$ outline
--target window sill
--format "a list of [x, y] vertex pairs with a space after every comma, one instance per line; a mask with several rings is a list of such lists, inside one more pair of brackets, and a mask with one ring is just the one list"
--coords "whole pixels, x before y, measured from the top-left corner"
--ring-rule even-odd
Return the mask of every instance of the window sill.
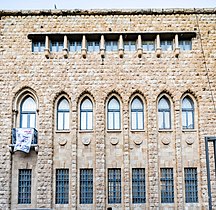
[[131, 133], [140, 133], [145, 132], [145, 130], [130, 130]]
[[[31, 144], [31, 148], [30, 146], [31, 150], [33, 148], [37, 154], [39, 150], [39, 145], [37, 144]], [[14, 153], [14, 150], [15, 144], [11, 144], [7, 147], [9, 147], [9, 151], [12, 153]], [[19, 151], [18, 149], [17, 151]], [[22, 152], [22, 151], [21, 150], [21, 152]]]
[[159, 129], [158, 132], [170, 133], [174, 131], [171, 129]]
[[68, 130], [57, 130], [54, 132], [59, 133], [70, 133], [72, 131]]
[[79, 133], [94, 133], [94, 130], [79, 130]]
[[121, 133], [123, 131], [121, 130], [107, 130], [107, 133]]
[[197, 130], [196, 129], [182, 129], [183, 134], [184, 133], [191, 132], [195, 133], [193, 132], [197, 132]]

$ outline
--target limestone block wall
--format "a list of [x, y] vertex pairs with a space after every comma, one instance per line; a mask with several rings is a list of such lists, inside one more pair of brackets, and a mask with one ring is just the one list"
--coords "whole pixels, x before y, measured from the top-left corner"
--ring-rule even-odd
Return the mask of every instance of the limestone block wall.
[[[216, 47], [215, 9], [185, 10], [140, 10], [108, 11], [104, 10], [82, 11], [77, 10], [59, 11], [0, 11], [0, 138], [0, 209], [33, 208], [72, 209], [106, 209], [110, 206], [114, 209], [207, 209], [208, 203], [205, 150], [204, 136], [216, 136], [216, 129], [215, 124], [216, 118], [215, 105], [216, 91], [215, 87]], [[69, 52], [65, 59], [62, 52], [51, 53], [50, 58], [46, 58], [44, 53], [32, 53], [32, 41], [28, 37], [29, 33], [111, 32], [162, 32], [166, 31], [195, 32], [196, 36], [192, 40], [192, 51], [181, 51], [179, 56], [175, 58], [174, 51], [163, 51], [159, 58], [152, 52], [143, 53], [141, 58], [137, 57], [137, 52], [124, 52], [123, 58], [119, 57], [118, 52], [106, 52], [103, 60], [98, 52], [87, 52], [86, 58], [82, 57], [81, 52]], [[20, 93], [30, 93], [35, 95], [38, 104], [37, 121], [39, 152], [32, 151], [26, 155], [18, 152], [10, 153], [8, 146], [11, 142], [11, 128], [19, 126], [19, 108], [16, 104]], [[33, 170], [32, 201], [30, 205], [21, 205], [17, 203], [18, 169], [28, 168]], [[84, 205], [79, 203], [79, 174], [80, 168], [93, 168], [94, 173], [94, 199], [93, 204]], [[70, 172], [69, 204], [55, 204], [55, 171], [59, 168], [68, 168]], [[122, 198], [121, 204], [108, 204], [107, 185], [107, 174], [109, 168], [120, 168], [122, 179]], [[132, 204], [132, 187], [131, 182], [132, 168], [145, 168], [146, 180], [146, 204]], [[160, 169], [164, 167], [173, 168], [175, 194], [174, 203], [170, 204], [161, 203], [160, 192]], [[184, 167], [196, 167], [198, 172], [198, 203], [189, 204], [185, 203], [184, 192]], [[93, 104], [94, 127], [92, 132], [82, 132], [79, 128], [79, 112], [81, 98], [87, 94], [92, 100]], [[131, 99], [138, 94], [144, 103], [145, 126], [143, 131], [135, 132], [130, 129], [130, 107]], [[107, 100], [113, 95], [119, 98], [121, 108], [121, 129], [117, 132], [107, 130], [106, 112]], [[195, 105], [195, 130], [182, 131], [181, 120], [181, 100], [187, 93], [193, 98]], [[70, 106], [70, 129], [66, 132], [57, 132], [56, 127], [56, 101], [63, 95], [68, 99]], [[170, 130], [159, 131], [158, 126], [157, 105], [159, 97], [164, 94], [170, 99], [172, 125]], [[213, 204], [216, 205], [216, 192], [214, 187], [212, 190]], [[211, 162], [212, 168], [215, 163]]]

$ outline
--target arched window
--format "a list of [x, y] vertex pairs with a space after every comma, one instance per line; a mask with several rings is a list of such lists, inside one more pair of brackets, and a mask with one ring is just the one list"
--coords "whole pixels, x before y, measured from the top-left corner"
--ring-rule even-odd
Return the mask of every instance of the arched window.
[[194, 104], [192, 100], [189, 96], [186, 96], [182, 101], [182, 128], [185, 129], [194, 129]]
[[83, 130], [92, 130], [93, 128], [93, 105], [90, 99], [89, 98], [85, 98], [82, 102], [80, 106], [80, 129]]
[[35, 128], [36, 126], [36, 104], [34, 100], [31, 96], [28, 96], [22, 101], [20, 109], [21, 110], [20, 125], [21, 128]]
[[171, 127], [171, 116], [170, 103], [168, 99], [166, 99], [168, 98], [164, 96], [159, 100], [158, 105], [158, 123], [159, 129], [170, 129]]
[[134, 130], [140, 130], [144, 129], [144, 113], [143, 104], [141, 100], [137, 97], [135, 97], [132, 102], [131, 105], [131, 129]]
[[69, 105], [68, 101], [64, 98], [63, 98], [58, 102], [57, 111], [57, 130], [69, 130], [69, 116], [70, 112]]
[[120, 105], [118, 100], [114, 97], [113, 97], [109, 100], [108, 105], [108, 117], [107, 126], [108, 130], [116, 130], [120, 129]]

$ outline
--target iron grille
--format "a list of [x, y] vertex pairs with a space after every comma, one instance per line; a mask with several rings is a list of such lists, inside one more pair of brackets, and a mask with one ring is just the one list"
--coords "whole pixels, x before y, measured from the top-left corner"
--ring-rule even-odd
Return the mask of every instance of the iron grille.
[[198, 202], [198, 195], [197, 178], [197, 169], [195, 168], [185, 168], [185, 197], [186, 203], [194, 203]]
[[174, 203], [174, 188], [173, 173], [173, 169], [171, 168], [161, 168], [161, 203]]
[[93, 169], [80, 169], [80, 203], [83, 204], [92, 204], [93, 202]]
[[121, 169], [108, 169], [108, 203], [121, 203]]
[[56, 169], [56, 204], [68, 204], [69, 202], [69, 169]]
[[30, 169], [19, 169], [19, 175], [18, 192], [18, 204], [30, 204], [31, 202], [31, 182], [32, 170]]
[[[34, 129], [34, 134], [31, 144], [38, 144], [38, 131], [34, 128], [28, 128], [30, 129]], [[12, 144], [15, 145], [16, 143], [16, 130], [17, 128], [14, 128], [12, 130]], [[19, 129], [23, 129], [22, 128], [18, 128]], [[24, 129], [25, 129], [27, 128], [23, 128]]]
[[145, 169], [141, 168], [142, 169], [132, 169], [132, 202], [135, 203], [144, 203], [146, 202], [146, 198], [145, 183]]

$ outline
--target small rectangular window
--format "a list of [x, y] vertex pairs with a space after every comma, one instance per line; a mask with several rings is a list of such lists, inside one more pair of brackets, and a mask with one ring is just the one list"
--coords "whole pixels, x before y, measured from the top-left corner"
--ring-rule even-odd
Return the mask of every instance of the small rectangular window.
[[198, 195], [197, 178], [197, 168], [185, 168], [184, 172], [185, 178], [185, 197], [186, 203], [197, 203], [198, 201]]
[[106, 51], [118, 51], [118, 41], [106, 41], [105, 43], [106, 47]]
[[69, 202], [69, 169], [56, 169], [56, 204], [68, 204]]
[[99, 41], [88, 41], [87, 44], [87, 51], [92, 52], [99, 52], [100, 50], [100, 45]]
[[19, 171], [19, 175], [18, 192], [18, 204], [30, 204], [31, 202], [31, 182], [32, 170], [30, 169], [20, 169]]
[[173, 169], [171, 168], [161, 168], [161, 199], [161, 203], [174, 203], [174, 188], [173, 173]]
[[162, 51], [171, 51], [173, 48], [173, 41], [169, 40], [164, 40], [166, 41], [161, 41], [161, 47]]
[[59, 52], [63, 50], [63, 41], [59, 41], [51, 40], [50, 43], [50, 51], [53, 52]]
[[32, 52], [43, 52], [45, 48], [45, 41], [36, 41], [36, 40], [32, 42]]
[[93, 202], [93, 169], [80, 169], [80, 204], [92, 204]]
[[139, 169], [132, 169], [132, 202], [135, 203], [144, 203], [146, 202], [146, 198], [145, 183], [145, 169], [141, 168], [137, 168]]
[[74, 52], [80, 52], [81, 51], [82, 43], [81, 41], [69, 41], [69, 51]]
[[142, 42], [143, 50], [146, 51], [154, 51], [155, 49], [155, 45], [154, 41], [144, 41]]
[[179, 46], [180, 50], [184, 51], [191, 50], [192, 50], [192, 44], [191, 40], [179, 40]]
[[136, 51], [136, 41], [124, 41], [124, 50], [127, 51]]
[[121, 203], [121, 169], [108, 169], [108, 203]]

